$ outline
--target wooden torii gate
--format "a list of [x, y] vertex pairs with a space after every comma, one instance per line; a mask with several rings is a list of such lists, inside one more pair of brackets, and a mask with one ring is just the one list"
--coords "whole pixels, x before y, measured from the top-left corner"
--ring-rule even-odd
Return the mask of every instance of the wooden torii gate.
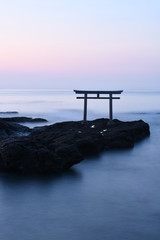
[[109, 101], [109, 118], [111, 122], [113, 119], [113, 101], [111, 100], [116, 99], [120, 99], [120, 97], [114, 97], [113, 94], [120, 94], [124, 91], [123, 90], [113, 91], [96, 91], [86, 90], [88, 91], [84, 90], [75, 90], [73, 91], [77, 94], [83, 94], [83, 96], [75, 97], [78, 99], [84, 99], [84, 111], [83, 120], [86, 121], [87, 119], [87, 99], [108, 99]]

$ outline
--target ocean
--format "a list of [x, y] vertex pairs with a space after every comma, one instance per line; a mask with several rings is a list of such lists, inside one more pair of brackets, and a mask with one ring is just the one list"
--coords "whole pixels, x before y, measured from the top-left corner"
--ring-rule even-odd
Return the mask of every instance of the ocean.
[[[8, 173], [0, 173], [0, 239], [5, 240], [64, 240], [68, 239], [73, 240], [98, 240], [102, 239], [113, 240], [160, 240], [160, 122], [160, 92], [124, 91], [120, 96], [121, 100], [114, 100], [113, 105], [114, 118], [126, 121], [138, 120], [141, 119], [149, 123], [151, 133], [150, 137], [140, 142], [136, 143], [133, 149], [117, 151], [110, 151], [102, 153], [98, 156], [86, 159], [79, 164], [75, 165], [69, 170], [63, 173], [44, 176], [26, 176]], [[31, 89], [27, 90], [1, 90], [0, 97], [0, 117], [15, 116], [41, 117], [47, 119], [49, 124], [63, 121], [82, 120], [83, 116], [83, 100], [78, 100], [73, 91], [67, 90], [56, 90], [48, 89], [38, 90]], [[88, 103], [88, 119], [103, 118], [108, 118], [108, 100], [90, 100]], [[17, 111], [19, 113], [7, 114], [3, 112]], [[36, 124], [25, 124], [33, 128]]]

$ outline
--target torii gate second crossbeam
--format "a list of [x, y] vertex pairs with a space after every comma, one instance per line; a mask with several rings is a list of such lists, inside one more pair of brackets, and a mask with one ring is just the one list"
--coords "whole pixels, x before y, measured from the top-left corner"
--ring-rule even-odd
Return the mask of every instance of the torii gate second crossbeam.
[[86, 121], [87, 119], [87, 99], [108, 99], [109, 101], [109, 118], [111, 122], [113, 119], [113, 101], [111, 100], [116, 99], [120, 99], [120, 97], [114, 97], [113, 94], [120, 94], [124, 91], [123, 90], [113, 91], [93, 91], [87, 90], [89, 91], [83, 90], [75, 90], [73, 91], [77, 94], [82, 94], [84, 95], [76, 98], [79, 99], [84, 99], [84, 111], [83, 120]]

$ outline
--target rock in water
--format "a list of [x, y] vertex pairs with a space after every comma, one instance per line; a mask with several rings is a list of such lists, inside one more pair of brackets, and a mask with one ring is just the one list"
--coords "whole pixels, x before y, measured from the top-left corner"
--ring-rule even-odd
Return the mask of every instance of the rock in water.
[[18, 114], [18, 112], [16, 111], [7, 111], [5, 112], [0, 112], [0, 114], [8, 114], [6, 115], [11, 114]]
[[115, 119], [111, 124], [108, 119], [96, 119], [98, 120], [88, 121], [85, 124], [83, 121], [71, 122], [64, 122], [58, 123], [48, 126], [34, 128], [30, 134], [26, 136], [7, 138], [0, 142], [0, 169], [6, 171], [38, 172], [52, 172], [61, 171], [69, 168], [73, 165], [78, 163], [88, 156], [100, 153], [102, 151], [110, 149], [129, 148], [133, 147], [135, 142], [149, 136], [150, 132], [149, 129], [149, 125], [141, 120], [140, 121], [124, 122]]
[[0, 119], [0, 138], [4, 137], [2, 138], [4, 138], [12, 136], [16, 136], [28, 134], [30, 131], [31, 130], [27, 127], [20, 125], [16, 123], [12, 123], [5, 121], [2, 119]]
[[24, 123], [28, 123], [26, 122], [31, 123], [37, 123], [41, 122], [39, 123], [43, 122], [47, 122], [47, 120], [42, 118], [37, 118], [23, 117], [11, 117], [7, 118], [0, 118], [0, 120], [6, 121], [9, 122]]

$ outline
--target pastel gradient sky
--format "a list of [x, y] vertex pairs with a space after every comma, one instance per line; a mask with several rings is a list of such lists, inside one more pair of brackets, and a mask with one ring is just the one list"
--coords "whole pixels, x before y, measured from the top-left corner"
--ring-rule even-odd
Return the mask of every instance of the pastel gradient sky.
[[57, 88], [70, 89], [74, 88], [103, 89], [143, 89], [160, 90], [160, 0], [13, 0], [0, 0], [0, 88]]

